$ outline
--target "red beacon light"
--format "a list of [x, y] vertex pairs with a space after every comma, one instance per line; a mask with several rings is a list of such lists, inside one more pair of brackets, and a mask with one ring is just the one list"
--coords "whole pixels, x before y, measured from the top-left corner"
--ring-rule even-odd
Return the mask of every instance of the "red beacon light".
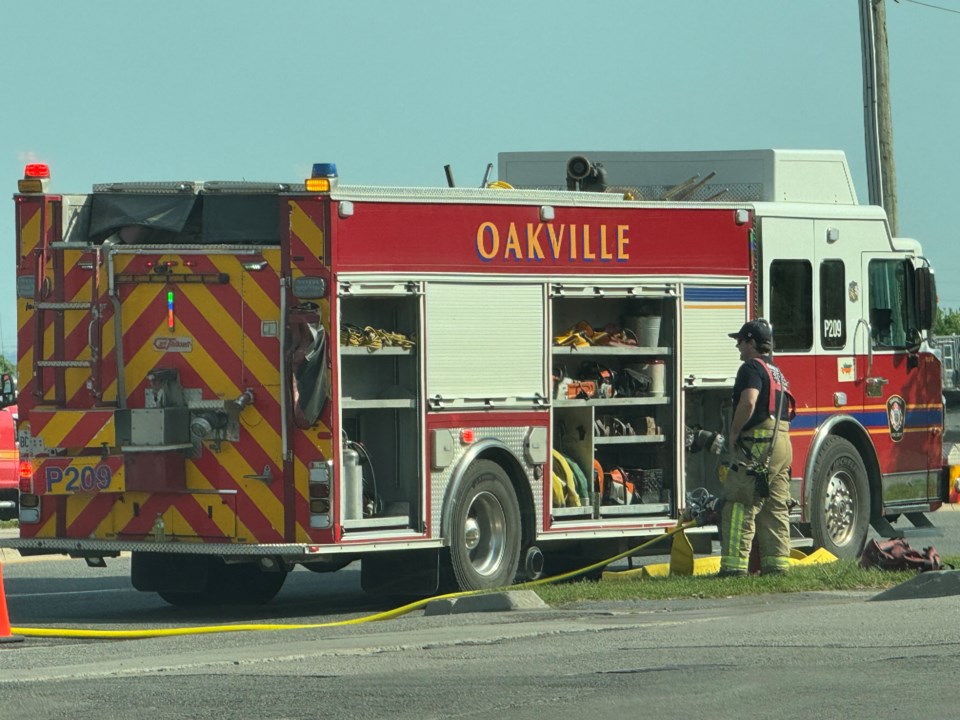
[[49, 165], [45, 163], [30, 163], [25, 166], [23, 179], [18, 181], [18, 192], [22, 194], [41, 193], [45, 193], [50, 177]]
[[50, 178], [49, 166], [45, 163], [32, 163], [26, 165], [24, 175], [25, 178]]

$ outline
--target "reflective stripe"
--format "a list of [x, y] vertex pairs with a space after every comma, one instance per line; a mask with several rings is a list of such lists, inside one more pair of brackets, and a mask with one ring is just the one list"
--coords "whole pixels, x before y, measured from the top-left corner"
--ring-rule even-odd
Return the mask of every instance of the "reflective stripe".
[[780, 556], [761, 557], [761, 570], [768, 570], [773, 569], [780, 570], [786, 570], [790, 567], [789, 558]]
[[730, 511], [730, 518], [728, 531], [723, 538], [723, 546], [720, 565], [722, 570], [748, 570], [748, 558], [740, 557], [739, 549], [742, 541], [744, 516], [744, 504], [735, 502], [729, 503]]

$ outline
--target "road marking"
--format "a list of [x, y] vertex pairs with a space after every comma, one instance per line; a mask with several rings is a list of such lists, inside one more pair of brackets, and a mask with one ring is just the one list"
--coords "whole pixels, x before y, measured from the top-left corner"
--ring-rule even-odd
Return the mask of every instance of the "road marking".
[[113, 592], [138, 592], [132, 588], [105, 588], [107, 589], [72, 591], [61, 591], [34, 593], [6, 593], [6, 598], [33, 598], [31, 597], [43, 598], [56, 596], [73, 595], [93, 594]]

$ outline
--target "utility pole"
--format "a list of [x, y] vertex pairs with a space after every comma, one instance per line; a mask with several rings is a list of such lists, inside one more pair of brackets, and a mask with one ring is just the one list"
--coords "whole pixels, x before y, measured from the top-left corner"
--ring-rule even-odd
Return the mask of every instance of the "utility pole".
[[884, 0], [859, 0], [863, 71], [864, 105], [864, 121], [869, 200], [871, 204], [882, 206], [886, 212], [892, 233], [895, 237], [898, 233], [896, 178], [893, 148], [892, 118], [890, 100], [888, 46]]

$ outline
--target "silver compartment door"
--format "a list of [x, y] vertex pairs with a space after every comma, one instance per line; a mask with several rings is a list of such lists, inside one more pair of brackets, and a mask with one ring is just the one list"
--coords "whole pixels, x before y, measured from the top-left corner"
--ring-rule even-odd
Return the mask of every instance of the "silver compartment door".
[[704, 285], [685, 285], [683, 289], [682, 330], [682, 376], [684, 385], [690, 387], [732, 386], [740, 363], [739, 354], [736, 349], [735, 342], [728, 337], [728, 333], [736, 332], [745, 321], [747, 314], [747, 290], [745, 286]]
[[429, 282], [426, 287], [426, 383], [428, 404], [435, 409], [451, 407], [530, 406], [531, 401], [545, 396], [545, 290], [543, 284], [465, 283]]

